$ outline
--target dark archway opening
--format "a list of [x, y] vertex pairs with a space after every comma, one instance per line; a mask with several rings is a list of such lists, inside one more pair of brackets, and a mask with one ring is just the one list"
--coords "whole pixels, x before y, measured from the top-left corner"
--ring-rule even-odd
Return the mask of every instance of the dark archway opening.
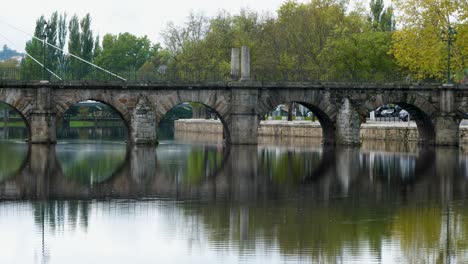
[[7, 140], [28, 141], [30, 138], [30, 129], [28, 124], [24, 116], [10, 105], [2, 102], [0, 102], [0, 140]]
[[191, 141], [209, 143], [229, 142], [230, 138], [228, 129], [225, 120], [221, 117], [217, 111], [201, 103], [195, 102], [184, 102], [175, 106], [165, 114], [163, 118], [159, 121], [158, 130], [158, 141], [170, 140], [179, 141]]
[[335, 132], [334, 123], [326, 113], [314, 105], [303, 102], [294, 101], [292, 102], [280, 104], [270, 111], [261, 117], [259, 139], [260, 142], [265, 142], [267, 140], [272, 143], [276, 143], [279, 141], [283, 141], [291, 139], [298, 140], [314, 140], [326, 144], [333, 144], [335, 140]]
[[114, 108], [106, 103], [94, 100], [86, 100], [73, 105], [61, 116], [57, 120], [57, 141], [64, 141], [82, 142], [89, 141], [116, 141], [123, 142], [128, 141], [129, 133], [129, 128], [122, 115]]
[[416, 106], [403, 102], [396, 102], [380, 106], [372, 111], [367, 115], [366, 122], [361, 125], [361, 139], [366, 140], [388, 140], [401, 141], [405, 142], [410, 141], [417, 142], [423, 144], [434, 144], [435, 140], [435, 128], [429, 116]]

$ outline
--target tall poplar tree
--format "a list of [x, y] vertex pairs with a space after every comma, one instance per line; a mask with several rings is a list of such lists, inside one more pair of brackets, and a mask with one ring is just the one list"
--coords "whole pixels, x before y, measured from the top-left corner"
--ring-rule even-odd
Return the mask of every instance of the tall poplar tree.
[[[23, 79], [41, 79], [43, 74], [43, 68], [35, 61], [28, 56], [22, 61], [21, 66], [21, 71]], [[41, 63], [44, 61], [45, 49], [42, 41], [34, 38], [26, 43], [25, 52], [31, 56]], [[35, 30], [34, 32], [34, 36], [41, 39], [44, 38], [46, 21], [45, 17], [41, 16], [36, 22]]]
[[[68, 26], [69, 32], [68, 48], [68, 52], [77, 56], [81, 56], [82, 45], [81, 38], [80, 29], [80, 25], [78, 17], [75, 14], [71, 19]], [[82, 69], [81, 71], [82, 62], [68, 55], [67, 61], [69, 77], [73, 79], [78, 79], [82, 77]]]
[[[60, 15], [58, 22], [58, 31], [57, 33], [58, 37], [58, 41], [57, 45], [60, 49], [64, 50], [65, 45], [67, 40], [67, 17], [66, 13], [64, 13]], [[58, 63], [57, 72], [62, 76], [64, 75], [66, 67], [66, 58], [65, 53], [61, 51], [57, 51], [58, 53]]]
[[[91, 25], [91, 18], [89, 13], [81, 20], [80, 24], [81, 30], [80, 34], [81, 50], [80, 57], [89, 62], [93, 62], [93, 56], [94, 42], [93, 33], [90, 27]], [[93, 68], [89, 65], [81, 61], [82, 65], [82, 77], [86, 76], [91, 72]]]

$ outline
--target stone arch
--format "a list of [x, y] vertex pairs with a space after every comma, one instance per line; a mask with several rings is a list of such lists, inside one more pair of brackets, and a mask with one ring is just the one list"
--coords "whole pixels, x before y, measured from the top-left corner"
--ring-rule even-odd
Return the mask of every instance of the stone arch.
[[128, 99], [122, 95], [122, 98], [115, 98], [109, 94], [99, 93], [91, 93], [88, 91], [81, 92], [73, 93], [73, 96], [68, 97], [64, 100], [56, 100], [55, 108], [57, 115], [57, 119], [62, 118], [66, 111], [70, 109], [74, 105], [81, 102], [85, 101], [90, 100], [96, 101], [107, 105], [114, 109], [119, 115], [122, 119], [127, 127], [130, 128], [130, 124], [131, 116], [130, 110], [127, 106]]
[[467, 117], [465, 117], [468, 112], [468, 97], [463, 97], [461, 101], [456, 105], [456, 112], [455, 112], [458, 118], [463, 119]]
[[417, 125], [419, 136], [419, 142], [426, 144], [434, 144], [436, 136], [435, 127], [432, 121], [437, 115], [437, 109], [424, 97], [415, 93], [384, 93], [375, 95], [366, 100], [364, 104], [359, 108], [358, 108], [361, 115], [366, 116], [370, 112], [381, 106], [389, 104], [397, 104], [408, 112]]
[[229, 106], [230, 97], [227, 93], [211, 90], [180, 90], [172, 92], [167, 92], [157, 96], [156, 100], [153, 100], [155, 111], [157, 125], [167, 113], [176, 106], [186, 102], [193, 102], [202, 104], [206, 107], [215, 112], [219, 117], [223, 126], [223, 135], [224, 139], [230, 142], [230, 133], [228, 125], [229, 119]]
[[30, 141], [31, 137], [31, 131], [29, 119], [30, 118], [30, 114], [33, 109], [33, 105], [31, 101], [26, 99], [28, 98], [25, 95], [15, 90], [0, 89], [0, 102], [5, 104], [12, 108], [18, 113], [25, 124], [28, 132], [27, 140]]
[[66, 112], [74, 105], [84, 101], [90, 100], [102, 103], [112, 108], [118, 115], [122, 120], [125, 126], [126, 130], [126, 138], [127, 142], [130, 139], [132, 131], [131, 120], [131, 113], [125, 104], [129, 100], [122, 98], [118, 99], [113, 97], [109, 95], [98, 93], [95, 94], [88, 91], [73, 93], [73, 95], [69, 97], [66, 97], [66, 100], [55, 100], [56, 120], [56, 125], [61, 120]]
[[32, 96], [29, 96], [20, 90], [16, 89], [0, 89], [0, 101], [10, 106], [22, 115], [26, 121], [29, 118], [30, 114], [34, 107], [34, 105], [32, 101], [31, 100]]
[[267, 92], [260, 94], [258, 109], [258, 115], [263, 116], [279, 105], [286, 103], [296, 103], [304, 106], [314, 113], [322, 127], [323, 142], [326, 144], [330, 143], [331, 144], [335, 142], [335, 121], [337, 114], [336, 106], [331, 102], [329, 93], [321, 91], [308, 91], [304, 90], [280, 92], [268, 90]]

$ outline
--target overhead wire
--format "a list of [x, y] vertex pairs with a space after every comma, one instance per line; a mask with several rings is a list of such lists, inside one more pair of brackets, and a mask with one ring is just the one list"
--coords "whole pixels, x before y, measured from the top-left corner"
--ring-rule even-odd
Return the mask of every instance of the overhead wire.
[[[25, 51], [24, 54], [30, 58], [39, 65], [44, 68], [48, 72], [58, 79], [61, 80], [62, 80], [62, 78], [56, 74], [51, 70], [45, 66], [35, 58], [31, 55]], [[18, 48], [18, 46], [14, 44], [11, 40], [1, 33], [0, 32], [0, 37], [1, 37], [7, 41], [7, 42], [13, 46], [13, 47]]]
[[101, 67], [82, 58], [69, 52], [68, 52], [57, 46], [47, 42], [45, 39], [42, 39], [31, 34], [7, 22], [0, 19], [0, 23], [2, 23], [13, 29], [18, 31], [26, 35], [42, 42], [48, 45], [49, 46], [54, 48], [60, 51], [73, 57], [74, 58], [79, 60], [100, 70], [108, 74], [113, 76], [126, 82], [127, 80], [124, 78], [116, 74]]

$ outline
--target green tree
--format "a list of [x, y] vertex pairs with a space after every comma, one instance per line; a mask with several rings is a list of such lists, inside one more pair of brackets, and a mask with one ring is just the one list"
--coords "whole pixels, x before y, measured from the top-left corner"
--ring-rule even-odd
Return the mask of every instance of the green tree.
[[[42, 74], [43, 68], [35, 61], [32, 58], [28, 57], [22, 61], [21, 66], [22, 79], [42, 79]], [[43, 42], [37, 39], [33, 38], [33, 39], [29, 40], [26, 44], [25, 50], [27, 54], [42, 63], [45, 53]], [[44, 39], [45, 31], [46, 20], [44, 16], [41, 16], [36, 22], [35, 30], [34, 32], [34, 36], [40, 39]]]
[[370, 9], [369, 20], [374, 30], [387, 31], [393, 31], [395, 28], [395, 23], [393, 15], [393, 8], [389, 7], [385, 8], [383, 0], [371, 0], [370, 5]]
[[[81, 47], [81, 52], [79, 55], [81, 58], [89, 62], [93, 62], [93, 56], [94, 42], [93, 33], [91, 29], [91, 19], [90, 14], [86, 14], [86, 16], [81, 20], [80, 25], [81, 31], [80, 35]], [[92, 70], [92, 66], [81, 62], [82, 74], [83, 76], [87, 76]]]
[[451, 27], [458, 33], [454, 40], [451, 53], [451, 70], [455, 72], [461, 72], [468, 67], [468, 4], [466, 0], [443, 0], [439, 1], [429, 0], [396, 0], [394, 3], [401, 14], [398, 19], [402, 26], [401, 30], [396, 31], [393, 36], [393, 44], [391, 52], [395, 57], [399, 65], [409, 70], [415, 79], [428, 79], [445, 80], [447, 69], [448, 28]]
[[134, 73], [146, 62], [153, 56], [153, 47], [150, 40], [146, 36], [142, 37], [137, 37], [129, 33], [121, 33], [123, 34], [116, 35], [106, 34], [103, 39], [102, 49], [96, 59], [96, 64], [108, 70], [118, 73], [132, 72]]
[[[81, 56], [82, 44], [80, 30], [80, 26], [79, 19], [75, 14], [71, 19], [68, 26], [69, 32], [68, 48], [68, 52], [77, 56]], [[78, 59], [68, 56], [67, 69], [70, 78], [74, 79], [78, 79], [82, 77], [81, 68], [82, 62], [77, 60]]]
[[[64, 13], [59, 16], [58, 25], [58, 33], [57, 31], [58, 41], [57, 46], [63, 51], [67, 40], [67, 17], [66, 13]], [[66, 66], [66, 57], [64, 52], [62, 51], [57, 51], [58, 59], [58, 66], [57, 73], [61, 76], [63, 76], [65, 72]]]

